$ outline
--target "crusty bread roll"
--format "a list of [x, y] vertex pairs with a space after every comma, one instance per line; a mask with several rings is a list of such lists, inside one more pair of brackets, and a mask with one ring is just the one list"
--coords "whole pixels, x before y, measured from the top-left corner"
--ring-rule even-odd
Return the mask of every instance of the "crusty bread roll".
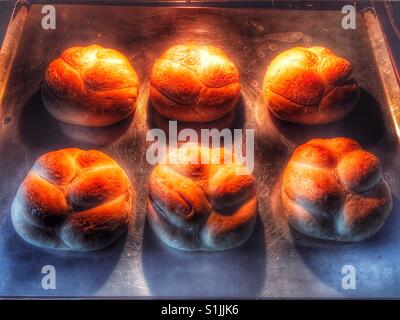
[[359, 88], [353, 76], [351, 63], [344, 59], [335, 55], [331, 50], [323, 47], [299, 48], [301, 47], [288, 50], [278, 55], [270, 64], [265, 75], [263, 86], [264, 98], [269, 109], [276, 117], [289, 122], [305, 124], [325, 124], [339, 120], [349, 113], [355, 106], [359, 98]]
[[[257, 202], [253, 175], [241, 164], [234, 161], [224, 161], [225, 154], [232, 160], [232, 155], [222, 148], [210, 149], [191, 144], [187, 144], [178, 149], [178, 157], [174, 157], [172, 152], [167, 157], [169, 164], [159, 164], [152, 172], [149, 180], [148, 217], [150, 224], [157, 235], [163, 242], [172, 247], [183, 250], [195, 250], [212, 251], [228, 249], [237, 246], [247, 240], [253, 230], [257, 209]], [[182, 155], [188, 155], [186, 160], [182, 159]]]
[[90, 126], [105, 126], [113, 124], [126, 118], [135, 110], [139, 87], [137, 74], [126, 57], [118, 51], [111, 49], [107, 49], [97, 45], [93, 45], [86, 47], [75, 47], [67, 49], [57, 58], [50, 63], [46, 70], [42, 86], [42, 99], [47, 110], [57, 119], [63, 122], [79, 125]]
[[188, 122], [206, 122], [220, 118], [234, 109], [240, 95], [239, 74], [235, 66], [221, 49], [211, 46], [192, 45], [176, 45], [166, 50], [153, 66], [151, 74], [151, 85], [150, 96], [152, 105], [162, 115], [170, 119]]
[[62, 149], [57, 151], [47, 153], [39, 157], [18, 190], [13, 202], [11, 212], [12, 221], [15, 229], [20, 236], [28, 242], [39, 247], [77, 251], [85, 251], [101, 249], [111, 244], [126, 230], [132, 216], [133, 200], [133, 192], [130, 181], [121, 167], [107, 155], [95, 150], [85, 151], [78, 149]]
[[362, 240], [376, 233], [383, 225], [392, 208], [392, 199], [390, 190], [382, 175], [380, 160], [374, 155], [362, 149], [356, 141], [346, 138], [334, 138], [332, 139], [314, 139], [298, 147], [291, 158], [284, 172], [282, 191], [282, 203], [289, 223], [298, 231], [306, 235], [316, 238], [340, 241], [357, 241]]

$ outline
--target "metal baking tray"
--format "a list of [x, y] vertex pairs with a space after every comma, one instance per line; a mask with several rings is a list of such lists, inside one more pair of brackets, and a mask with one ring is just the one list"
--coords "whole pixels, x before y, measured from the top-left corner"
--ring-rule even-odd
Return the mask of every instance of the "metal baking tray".
[[[400, 297], [400, 171], [399, 160], [400, 90], [379, 21], [372, 9], [357, 10], [356, 30], [342, 30], [340, 7], [322, 10], [307, 6], [300, 8], [264, 8], [259, 1], [255, 7], [225, 3], [216, 5], [191, 3], [188, 7], [183, 3], [174, 5], [137, 3], [103, 4], [56, 4], [57, 27], [54, 31], [41, 29], [42, 5], [18, 1], [5, 37], [0, 58], [0, 296], [117, 297], [264, 297]], [[255, 129], [255, 171], [259, 202], [257, 223], [252, 237], [239, 248], [217, 253], [190, 253], [173, 250], [160, 243], [146, 221], [147, 180], [152, 168], [146, 161], [145, 154], [148, 144], [145, 140], [147, 130], [155, 126], [154, 111], [149, 104], [149, 73], [156, 58], [170, 45], [189, 41], [212, 44], [223, 48], [236, 64], [241, 73], [242, 95], [235, 116], [234, 128]], [[44, 250], [28, 245], [16, 235], [10, 222], [10, 206], [18, 186], [37, 157], [48, 151], [72, 146], [83, 148], [97, 148], [109, 154], [124, 167], [137, 189], [137, 213], [128, 233], [111, 247], [98, 252], [84, 253], [63, 253]], [[380, 232], [368, 240], [354, 244], [338, 244], [305, 239], [292, 231], [280, 216], [278, 200], [281, 172], [295, 147], [314, 137], [329, 137], [346, 136], [356, 139], [366, 148], [379, 155], [383, 163], [384, 173], [394, 195], [393, 211]], [[129, 123], [112, 136], [114, 140], [100, 147], [70, 139], [64, 135], [58, 123], [44, 110], [40, 96], [40, 83], [47, 64], [69, 46], [96, 43], [119, 50], [128, 56], [138, 73], [141, 82], [140, 99], [137, 111]], [[337, 123], [321, 126], [304, 126], [284, 123], [270, 116], [263, 103], [261, 85], [267, 65], [280, 51], [296, 46], [315, 45], [326, 45], [351, 61], [362, 89], [360, 102], [353, 112]], [[42, 289], [42, 268], [45, 264], [56, 267], [56, 290]], [[356, 289], [342, 289], [342, 267], [351, 264], [356, 268]]]

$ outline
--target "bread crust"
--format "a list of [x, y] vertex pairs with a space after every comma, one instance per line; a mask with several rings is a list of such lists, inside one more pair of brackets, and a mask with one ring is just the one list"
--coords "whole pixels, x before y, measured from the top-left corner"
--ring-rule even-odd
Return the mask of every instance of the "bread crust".
[[150, 95], [152, 105], [160, 114], [169, 119], [190, 122], [208, 122], [222, 117], [234, 109], [240, 95], [239, 73], [234, 64], [221, 49], [213, 46], [188, 44], [174, 46], [166, 50], [153, 66], [150, 80], [151, 84]]
[[66, 50], [57, 58], [50, 63], [46, 70], [42, 84], [42, 100], [49, 113], [62, 122], [78, 125], [99, 127], [111, 125], [125, 119], [135, 110], [139, 89], [139, 81], [136, 73], [129, 61], [124, 55], [116, 50], [105, 48], [98, 45], [91, 45], [86, 47], [73, 47]]
[[[211, 157], [209, 162], [200, 164], [201, 157], [208, 156], [209, 148], [188, 144], [183, 146], [178, 150], [178, 154], [190, 154], [190, 159], [197, 157], [199, 164], [191, 164], [187, 161], [183, 161], [176, 164], [160, 164], [154, 168], [149, 178], [148, 217], [150, 224], [157, 235], [163, 242], [172, 247], [183, 250], [206, 251], [224, 250], [237, 246], [246, 241], [252, 232], [256, 218], [257, 202], [254, 179], [251, 173], [247, 171], [244, 166], [234, 161], [218, 162], [223, 149], [213, 149], [212, 153], [215, 158]], [[233, 156], [224, 150], [228, 157]]]
[[299, 232], [315, 238], [340, 241], [360, 241], [376, 233], [383, 225], [392, 208], [392, 198], [390, 190], [382, 175], [381, 163], [375, 155], [364, 150], [356, 141], [346, 138], [335, 138], [331, 139], [314, 139], [298, 147], [293, 154], [284, 172], [282, 188], [282, 202], [285, 214], [290, 224]]
[[103, 153], [93, 150], [86, 151], [73, 148], [69, 148], [47, 153], [39, 157], [20, 186], [12, 203], [11, 215], [13, 224], [16, 231], [23, 239], [31, 244], [41, 247], [73, 251], [89, 251], [104, 248], [116, 240], [127, 228], [132, 217], [133, 199], [134, 194], [130, 181], [121, 167], [112, 159]]
[[281, 53], [271, 62], [264, 77], [263, 88], [264, 99], [267, 106], [274, 115], [282, 120], [295, 123], [308, 124], [324, 124], [336, 121], [347, 115], [355, 106], [359, 99], [359, 87], [353, 75], [352, 66], [350, 62], [338, 56], [332, 51], [324, 47], [314, 47], [308, 48], [296, 47]]

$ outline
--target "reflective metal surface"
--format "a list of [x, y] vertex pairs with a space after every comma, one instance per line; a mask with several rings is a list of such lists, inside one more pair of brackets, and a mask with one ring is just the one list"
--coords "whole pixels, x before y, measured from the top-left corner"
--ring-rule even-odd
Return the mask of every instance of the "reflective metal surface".
[[[57, 30], [41, 29], [41, 5], [33, 5], [30, 9], [20, 36], [15, 35], [12, 42], [16, 55], [10, 54], [3, 70], [6, 74], [4, 91], [0, 92], [1, 105], [0, 148], [0, 296], [103, 296], [268, 297], [333, 297], [400, 296], [400, 230], [398, 137], [395, 124], [399, 108], [398, 88], [376, 18], [371, 11], [357, 14], [357, 29], [342, 30], [340, 11], [313, 11], [212, 8], [145, 8], [126, 6], [57, 5]], [[230, 128], [255, 128], [256, 137], [255, 146], [257, 187], [259, 200], [258, 220], [253, 235], [243, 246], [226, 252], [210, 253], [186, 253], [167, 248], [157, 240], [145, 219], [148, 176], [152, 168], [146, 161], [146, 131], [152, 127], [163, 126], [148, 103], [150, 69], [156, 58], [171, 44], [192, 41], [220, 46], [235, 62], [241, 74], [242, 96]], [[41, 250], [24, 243], [15, 233], [10, 222], [10, 205], [18, 186], [37, 157], [45, 152], [70, 146], [100, 149], [112, 156], [125, 168], [137, 190], [137, 214], [128, 234], [110, 248], [99, 252], [70, 254]], [[363, 146], [379, 155], [394, 196], [394, 208], [384, 227], [376, 236], [357, 244], [338, 244], [311, 240], [294, 233], [281, 217], [279, 207], [280, 174], [295, 147], [313, 137], [347, 136], [358, 140]], [[135, 117], [106, 131], [85, 132], [85, 136], [104, 137], [109, 144], [99, 147], [69, 138], [59, 123], [48, 114], [41, 103], [39, 87], [44, 70], [50, 61], [68, 47], [96, 43], [120, 50], [129, 57], [141, 80], [140, 102]], [[322, 126], [303, 126], [284, 123], [272, 117], [264, 106], [261, 91], [262, 80], [268, 63], [280, 52], [294, 46], [309, 46], [314, 44], [328, 46], [352, 62], [362, 90], [360, 102], [351, 114], [338, 123]], [[41, 285], [43, 265], [53, 265], [58, 273], [56, 290], [44, 290]], [[343, 265], [354, 265], [357, 273], [357, 289], [342, 290]]]

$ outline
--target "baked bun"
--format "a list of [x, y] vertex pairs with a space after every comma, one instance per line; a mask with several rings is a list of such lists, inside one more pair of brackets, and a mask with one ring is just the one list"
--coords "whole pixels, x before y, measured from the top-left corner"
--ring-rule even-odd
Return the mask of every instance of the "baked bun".
[[118, 51], [111, 49], [107, 49], [97, 45], [92, 45], [87, 47], [75, 47], [67, 49], [57, 58], [50, 63], [46, 70], [42, 86], [42, 100], [49, 113], [62, 122], [79, 125], [90, 126], [105, 126], [113, 124], [126, 118], [135, 110], [139, 87], [137, 74], [126, 57]]
[[133, 192], [130, 181], [121, 167], [107, 155], [95, 150], [85, 151], [78, 149], [62, 149], [57, 151], [47, 153], [38, 158], [19, 188], [12, 204], [11, 215], [14, 228], [21, 237], [28, 242], [39, 247], [77, 251], [85, 251], [101, 249], [109, 245], [117, 239], [127, 228], [132, 215], [133, 199]]
[[170, 119], [188, 122], [206, 122], [220, 118], [233, 110], [240, 96], [239, 74], [235, 66], [221, 49], [211, 46], [189, 45], [177, 45], [170, 48], [157, 60], [152, 69], [150, 96], [152, 105], [162, 115]]
[[271, 63], [268, 68], [264, 79], [263, 88], [265, 102], [270, 110], [276, 117], [289, 122], [305, 124], [325, 124], [339, 120], [349, 113], [355, 106], [359, 98], [359, 88], [353, 76], [351, 63], [344, 59], [335, 55], [331, 50], [323, 47], [313, 47], [309, 48], [293, 48], [278, 55]]
[[[152, 172], [149, 180], [148, 217], [150, 224], [157, 235], [163, 242], [172, 247], [183, 250], [193, 250], [212, 251], [228, 249], [239, 245], [247, 240], [252, 232], [256, 218], [257, 206], [256, 194], [253, 176], [244, 166], [233, 160], [224, 162], [224, 154], [232, 160], [232, 155], [223, 149], [209, 149], [195, 145], [187, 144], [178, 149], [178, 157], [174, 157], [174, 152], [170, 153], [167, 158], [170, 164], [159, 164]], [[188, 155], [187, 160], [183, 159], [183, 155]]]
[[282, 191], [282, 203], [288, 220], [292, 227], [304, 234], [316, 238], [340, 241], [357, 241], [362, 240], [376, 233], [383, 225], [392, 208], [392, 199], [390, 190], [382, 175], [380, 160], [374, 155], [364, 150], [356, 141], [346, 138], [334, 138], [332, 139], [314, 139], [298, 147], [291, 158], [284, 172]]

